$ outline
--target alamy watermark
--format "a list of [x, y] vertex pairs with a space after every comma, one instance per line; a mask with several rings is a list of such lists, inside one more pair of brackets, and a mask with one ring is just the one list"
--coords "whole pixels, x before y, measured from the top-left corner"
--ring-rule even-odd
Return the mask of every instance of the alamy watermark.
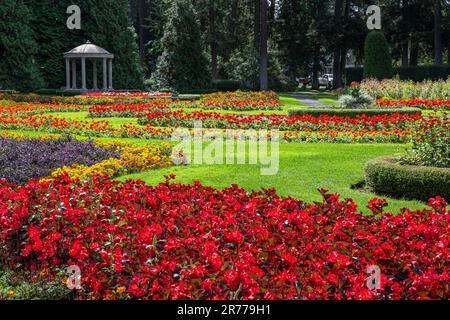
[[381, 22], [381, 9], [379, 6], [375, 5], [370, 5], [372, 6], [369, 6], [366, 13], [369, 16], [367, 22], [367, 28], [370, 30], [381, 30], [382, 27]]
[[172, 155], [174, 164], [179, 165], [187, 164], [206, 165], [221, 165], [225, 164], [232, 165], [257, 165], [261, 167], [260, 171], [261, 175], [268, 176], [277, 174], [279, 170], [279, 132], [275, 130], [234, 130], [228, 129], [224, 131], [220, 130], [203, 130], [202, 121], [195, 122], [193, 131], [179, 128], [173, 132], [171, 140], [175, 142], [179, 142], [173, 149]]
[[367, 287], [371, 290], [376, 290], [381, 289], [381, 271], [380, 267], [376, 265], [373, 265], [368, 267], [366, 273], [370, 274], [370, 275], [366, 281], [366, 283]]
[[71, 5], [67, 8], [66, 13], [70, 15], [67, 20], [66, 24], [68, 29], [71, 30], [77, 29], [80, 30], [81, 28], [81, 10], [79, 6], [75, 5]]
[[81, 288], [81, 270], [79, 266], [75, 265], [70, 265], [66, 270], [66, 271], [69, 275], [66, 282], [67, 288], [70, 290], [80, 290]]

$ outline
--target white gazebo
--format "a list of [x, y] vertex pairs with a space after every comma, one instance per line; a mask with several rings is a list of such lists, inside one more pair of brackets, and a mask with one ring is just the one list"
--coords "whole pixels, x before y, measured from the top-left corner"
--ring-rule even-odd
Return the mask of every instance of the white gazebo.
[[[88, 41], [86, 43], [77, 47], [64, 54], [66, 69], [66, 91], [79, 91], [86, 92], [88, 91], [86, 81], [86, 60], [92, 61], [93, 69], [93, 86], [92, 90], [97, 91], [99, 90], [97, 82], [97, 61], [102, 59], [103, 69], [103, 91], [113, 90], [112, 65], [114, 55], [110, 53], [106, 50]], [[81, 60], [81, 77], [82, 81], [81, 88], [77, 88], [77, 60]]]

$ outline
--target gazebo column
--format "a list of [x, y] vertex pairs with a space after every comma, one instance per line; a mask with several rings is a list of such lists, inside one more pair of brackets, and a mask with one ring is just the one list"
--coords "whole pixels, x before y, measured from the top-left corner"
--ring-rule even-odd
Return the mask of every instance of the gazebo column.
[[92, 61], [93, 65], [93, 89], [96, 90], [98, 89], [97, 80], [97, 62], [94, 58]]
[[74, 59], [72, 59], [72, 89], [77, 89], [76, 82], [77, 73], [76, 66], [76, 60]]
[[103, 58], [103, 90], [107, 90], [107, 59], [105, 58]]
[[112, 72], [113, 74], [112, 63], [112, 59], [109, 59], [108, 64], [109, 62], [109, 79], [108, 90], [113, 90], [113, 76]]
[[69, 90], [70, 90], [70, 61], [67, 57], [65, 60], [66, 70], [66, 89]]
[[82, 68], [82, 90], [85, 91], [87, 90], [86, 81], [86, 58], [82, 58], [81, 60]]

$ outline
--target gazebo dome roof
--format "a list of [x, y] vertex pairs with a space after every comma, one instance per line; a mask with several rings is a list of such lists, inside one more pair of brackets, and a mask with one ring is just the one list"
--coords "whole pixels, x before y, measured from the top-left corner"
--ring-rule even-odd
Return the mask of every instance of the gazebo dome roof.
[[66, 58], [112, 58], [115, 56], [106, 50], [94, 44], [93, 44], [89, 41], [86, 42], [86, 43], [75, 48], [64, 54], [65, 59]]

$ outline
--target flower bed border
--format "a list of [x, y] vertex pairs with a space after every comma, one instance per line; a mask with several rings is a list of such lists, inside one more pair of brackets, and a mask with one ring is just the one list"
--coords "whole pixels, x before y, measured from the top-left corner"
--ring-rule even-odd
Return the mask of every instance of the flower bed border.
[[404, 165], [399, 164], [398, 158], [392, 157], [382, 157], [370, 161], [366, 164], [365, 173], [366, 184], [370, 189], [379, 194], [387, 195], [398, 198], [413, 199], [425, 201], [438, 195], [450, 201], [450, 168], [444, 168]]
[[364, 115], [369, 116], [390, 115], [397, 114], [395, 113], [409, 115], [422, 114], [422, 110], [418, 108], [394, 108], [386, 109], [382, 108], [362, 109], [311, 109], [313, 110], [298, 109], [294, 108], [289, 110], [288, 111], [289, 116], [298, 116], [307, 115], [316, 116], [325, 115], [334, 116], [355, 118]]

